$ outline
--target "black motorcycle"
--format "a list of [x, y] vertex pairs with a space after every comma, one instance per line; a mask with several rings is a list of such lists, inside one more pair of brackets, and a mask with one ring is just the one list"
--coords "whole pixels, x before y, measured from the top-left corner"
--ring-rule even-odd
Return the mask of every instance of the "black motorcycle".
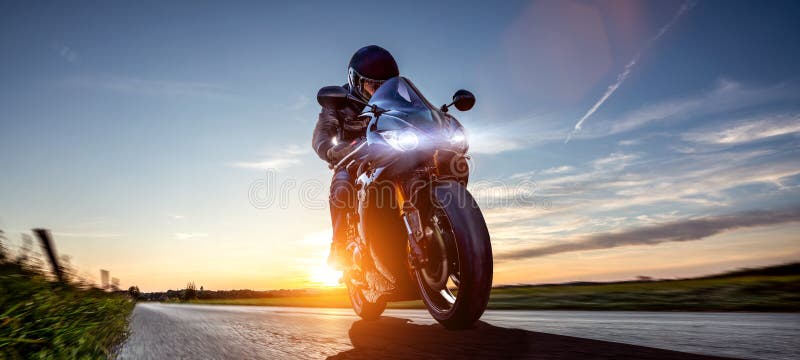
[[[476, 202], [466, 188], [469, 172], [466, 137], [462, 125], [447, 112], [453, 104], [460, 111], [470, 110], [475, 102], [474, 96], [466, 90], [456, 91], [451, 104], [437, 108], [427, 101], [411, 81], [403, 77], [395, 77], [385, 82], [370, 99], [361, 115], [370, 118], [365, 139], [335, 167], [345, 167], [354, 175], [359, 204], [347, 217], [347, 264], [342, 276], [355, 312], [364, 319], [377, 319], [389, 302], [422, 299], [431, 315], [448, 329], [468, 328], [480, 318], [487, 305], [492, 284], [493, 266], [490, 238], [483, 216]], [[349, 101], [361, 102], [340, 86], [323, 87], [316, 97], [322, 106], [342, 107]]]

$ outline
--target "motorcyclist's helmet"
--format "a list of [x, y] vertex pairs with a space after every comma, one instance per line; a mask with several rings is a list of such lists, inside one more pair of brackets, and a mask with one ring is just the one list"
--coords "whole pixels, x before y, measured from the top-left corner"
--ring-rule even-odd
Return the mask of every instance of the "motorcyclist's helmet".
[[371, 96], [369, 90], [375, 91], [384, 82], [389, 79], [399, 75], [399, 70], [396, 62], [392, 55], [385, 49], [376, 45], [370, 45], [361, 48], [353, 55], [349, 63], [348, 70], [348, 82], [352, 93], [367, 102]]

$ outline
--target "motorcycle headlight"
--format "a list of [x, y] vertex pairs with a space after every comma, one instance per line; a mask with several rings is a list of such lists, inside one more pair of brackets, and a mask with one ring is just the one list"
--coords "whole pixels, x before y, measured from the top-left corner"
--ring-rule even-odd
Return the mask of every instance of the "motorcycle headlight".
[[395, 149], [401, 151], [407, 151], [415, 149], [419, 144], [419, 140], [416, 134], [409, 130], [386, 130], [379, 133], [387, 143]]
[[467, 138], [465, 133], [463, 129], [459, 128], [452, 133], [449, 140], [450, 144], [456, 147], [462, 151], [467, 151]]
[[461, 144], [465, 144], [467, 139], [463, 129], [456, 129], [458, 130], [454, 131], [450, 138], [449, 142], [454, 145]]

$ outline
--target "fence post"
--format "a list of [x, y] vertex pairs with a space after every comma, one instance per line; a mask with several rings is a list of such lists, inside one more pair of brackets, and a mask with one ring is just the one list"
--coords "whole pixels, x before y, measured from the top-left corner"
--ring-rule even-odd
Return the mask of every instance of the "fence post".
[[58, 262], [58, 260], [51, 235], [48, 229], [37, 228], [32, 230], [36, 234], [40, 241], [42, 246], [46, 252], [54, 273], [56, 277], [60, 283], [64, 283], [63, 271]]

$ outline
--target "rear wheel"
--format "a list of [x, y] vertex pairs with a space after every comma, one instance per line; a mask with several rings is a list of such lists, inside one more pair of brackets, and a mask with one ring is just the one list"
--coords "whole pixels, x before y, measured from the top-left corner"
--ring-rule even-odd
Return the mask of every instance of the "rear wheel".
[[361, 287], [353, 283], [352, 279], [348, 275], [345, 279], [352, 308], [356, 314], [365, 320], [373, 320], [378, 319], [387, 306], [385, 301], [381, 301], [373, 303], [368, 301], [363, 294]]
[[431, 315], [444, 326], [450, 329], [461, 329], [471, 327], [481, 316], [487, 305], [492, 282], [493, 266], [490, 238], [481, 212], [473, 198], [462, 185], [455, 182], [446, 182], [433, 189], [436, 204], [430, 209], [427, 216], [425, 249], [428, 262], [414, 271], [423, 301]]

